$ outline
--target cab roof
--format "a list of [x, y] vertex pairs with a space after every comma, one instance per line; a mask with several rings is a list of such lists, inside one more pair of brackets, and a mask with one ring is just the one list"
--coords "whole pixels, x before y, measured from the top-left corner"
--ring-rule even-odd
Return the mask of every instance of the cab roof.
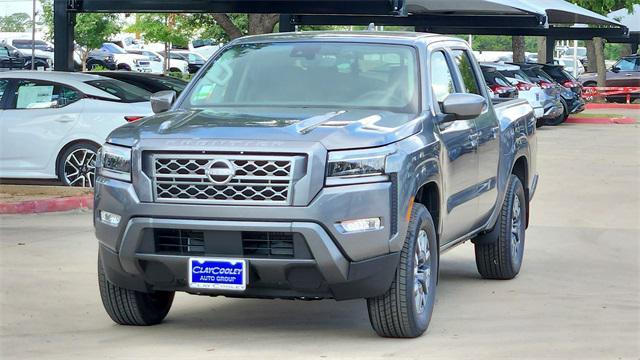
[[231, 43], [236, 44], [240, 44], [262, 42], [276, 42], [307, 41], [305, 40], [317, 41], [321, 40], [334, 41], [369, 42], [377, 42], [404, 43], [411, 44], [418, 41], [439, 40], [452, 40], [464, 42], [464, 40], [457, 38], [449, 37], [436, 34], [413, 32], [364, 31], [310, 31], [308, 32], [299, 32], [277, 33], [248, 36], [237, 39]]

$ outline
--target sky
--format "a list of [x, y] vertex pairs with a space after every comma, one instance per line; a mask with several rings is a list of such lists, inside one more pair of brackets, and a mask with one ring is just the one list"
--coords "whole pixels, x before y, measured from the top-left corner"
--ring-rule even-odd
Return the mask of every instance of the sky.
[[[32, 10], [32, 4], [33, 4], [32, 0], [0, 0], [0, 16], [5, 16], [10, 15], [14, 13], [25, 12], [23, 13], [31, 14]], [[39, 0], [36, 0], [36, 6], [39, 12], [42, 8]]]

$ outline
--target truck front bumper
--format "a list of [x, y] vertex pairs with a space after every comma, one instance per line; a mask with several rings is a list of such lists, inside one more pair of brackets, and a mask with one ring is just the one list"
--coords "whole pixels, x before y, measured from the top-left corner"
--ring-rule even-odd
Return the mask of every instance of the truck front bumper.
[[[94, 222], [103, 265], [108, 279], [121, 287], [145, 292], [158, 290], [187, 292], [208, 295], [219, 295], [244, 297], [293, 298], [334, 298], [339, 300], [377, 296], [385, 292], [391, 284], [399, 259], [399, 253], [390, 251], [389, 242], [401, 235], [397, 226], [391, 226], [397, 217], [392, 210], [391, 182], [323, 189], [307, 207], [183, 205], [178, 204], [144, 203], [139, 201], [131, 184], [111, 179], [98, 178], [94, 208]], [[189, 288], [188, 260], [194, 255], [161, 253], [154, 246], [156, 228], [206, 232], [210, 234], [208, 241], [227, 241], [230, 245], [221, 249], [216, 243], [205, 245], [206, 251], [197, 257], [222, 257], [246, 259], [249, 269], [249, 278], [246, 291], [241, 292], [194, 289]], [[308, 256], [286, 258], [265, 256], [247, 256], [239, 242], [243, 232], [262, 232], [285, 234], [297, 234], [308, 251]], [[342, 233], [336, 225], [339, 221], [379, 216], [383, 225], [379, 230], [354, 233]], [[115, 227], [100, 220], [100, 211], [107, 211], [121, 216], [121, 222]]]

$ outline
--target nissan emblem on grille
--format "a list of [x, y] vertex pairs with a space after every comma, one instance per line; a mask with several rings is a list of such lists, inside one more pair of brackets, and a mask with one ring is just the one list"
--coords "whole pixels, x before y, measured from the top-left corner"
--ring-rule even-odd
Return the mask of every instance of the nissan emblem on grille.
[[227, 160], [214, 160], [207, 171], [209, 178], [214, 184], [219, 185], [223, 185], [228, 183], [232, 179], [235, 174], [235, 170], [233, 164]]
[[236, 155], [196, 154], [154, 154], [153, 159], [153, 176], [156, 202], [186, 203], [290, 205], [294, 172], [295, 156]]

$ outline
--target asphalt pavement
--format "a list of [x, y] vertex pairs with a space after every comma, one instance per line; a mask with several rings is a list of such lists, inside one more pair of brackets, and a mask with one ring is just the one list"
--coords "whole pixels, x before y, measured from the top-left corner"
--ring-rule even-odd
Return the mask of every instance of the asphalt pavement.
[[380, 338], [371, 330], [364, 301], [294, 301], [215, 298], [178, 294], [165, 323], [151, 327], [124, 327], [113, 324], [102, 308], [97, 286], [96, 271], [96, 245], [89, 212], [80, 212], [0, 217], [0, 359], [67, 359], [138, 358], [159, 359], [294, 358], [317, 359], [355, 358], [474, 359], [640, 359], [640, 128], [636, 125], [565, 125], [555, 128], [542, 128], [539, 132], [539, 189], [532, 204], [531, 225], [527, 233], [524, 263], [520, 275], [512, 281], [481, 280], [475, 268], [472, 243], [467, 242], [443, 255], [436, 304], [430, 328], [424, 336], [413, 340]]

